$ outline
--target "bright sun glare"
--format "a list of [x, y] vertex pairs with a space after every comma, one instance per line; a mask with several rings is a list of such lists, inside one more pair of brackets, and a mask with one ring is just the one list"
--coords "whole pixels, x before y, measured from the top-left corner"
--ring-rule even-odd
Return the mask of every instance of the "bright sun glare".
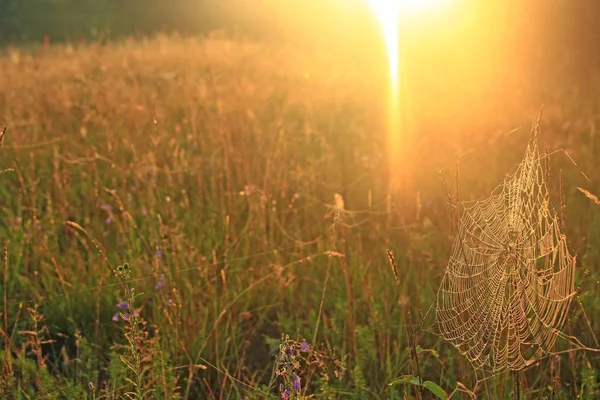
[[399, 155], [400, 145], [400, 123], [399, 119], [400, 95], [399, 80], [400, 70], [399, 47], [399, 28], [400, 20], [414, 16], [428, 10], [441, 6], [450, 0], [367, 0], [375, 15], [380, 25], [382, 34], [386, 49], [388, 60], [390, 83], [390, 109], [388, 133], [389, 145], [390, 146], [392, 162], [396, 161]]
[[387, 51], [389, 63], [389, 69], [392, 87], [396, 87], [398, 83], [399, 63], [398, 45], [399, 45], [398, 29], [400, 16], [409, 16], [440, 6], [449, 0], [368, 0], [371, 7], [380, 24]]

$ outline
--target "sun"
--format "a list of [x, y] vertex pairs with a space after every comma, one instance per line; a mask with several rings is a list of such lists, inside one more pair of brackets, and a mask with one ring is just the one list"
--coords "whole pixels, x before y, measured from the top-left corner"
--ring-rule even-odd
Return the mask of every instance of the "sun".
[[449, 0], [367, 0], [374, 13], [380, 25], [388, 56], [389, 70], [392, 88], [396, 88], [398, 84], [399, 64], [399, 34], [398, 29], [401, 17], [404, 18], [411, 17], [426, 11], [440, 7], [449, 2]]
[[392, 87], [396, 87], [398, 82], [398, 63], [399, 59], [398, 54], [398, 27], [399, 23], [400, 1], [380, 0], [370, 0], [369, 3], [380, 25], [382, 35], [385, 43], [388, 59], [390, 79]]
[[399, 39], [399, 26], [401, 21], [412, 17], [416, 17], [422, 13], [442, 6], [451, 0], [367, 0], [380, 25], [382, 37], [385, 44], [388, 62], [388, 67], [390, 90], [388, 132], [388, 143], [391, 154], [390, 156], [394, 163], [400, 155], [399, 151], [401, 146], [400, 141], [400, 123], [399, 119], [400, 101], [400, 91], [399, 84], [400, 74]]

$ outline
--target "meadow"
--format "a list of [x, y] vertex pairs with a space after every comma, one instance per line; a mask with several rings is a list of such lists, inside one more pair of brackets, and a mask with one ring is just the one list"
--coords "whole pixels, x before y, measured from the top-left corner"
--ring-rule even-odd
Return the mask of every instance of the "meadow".
[[[598, 83], [590, 80], [580, 87], [558, 81], [542, 85], [515, 74], [514, 84], [499, 89], [463, 87], [459, 99], [446, 92], [433, 103], [433, 91], [416, 94], [411, 156], [396, 163], [408, 178], [402, 189], [392, 185], [396, 172], [386, 159], [386, 97], [380, 83], [383, 69], [378, 63], [340, 61], [327, 53], [212, 35], [205, 38], [159, 37], [108, 44], [54, 45], [30, 51], [8, 47], [0, 59], [0, 124], [7, 126], [0, 155], [0, 236], [4, 247], [0, 330], [3, 343], [0, 397], [14, 399], [114, 399], [118, 398], [251, 399], [275, 398], [372, 399], [433, 398], [435, 393], [405, 382], [389, 385], [402, 376], [418, 376], [457, 398], [468, 398], [473, 391], [481, 398], [513, 398], [513, 374], [501, 373], [478, 385], [468, 362], [447, 342], [417, 324], [427, 313], [425, 327], [432, 324], [430, 310], [448, 262], [454, 231], [450, 196], [462, 201], [483, 198], [519, 163], [525, 151], [531, 122], [545, 104], [540, 142], [547, 147], [551, 195], [577, 262], [577, 293], [564, 329], [594, 348], [594, 333], [600, 333], [600, 208], [576, 188], [600, 195]], [[522, 398], [591, 399], [600, 397], [600, 356], [594, 352], [579, 351], [544, 358], [518, 376]], [[397, 285], [386, 252], [392, 250], [400, 277]]]

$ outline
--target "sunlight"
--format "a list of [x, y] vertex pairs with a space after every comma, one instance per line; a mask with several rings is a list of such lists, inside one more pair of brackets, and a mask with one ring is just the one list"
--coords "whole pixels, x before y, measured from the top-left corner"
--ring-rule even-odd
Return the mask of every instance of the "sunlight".
[[401, 1], [379, 0], [368, 0], [378, 20], [381, 27], [383, 37], [385, 44], [388, 58], [391, 88], [397, 87], [398, 77], [398, 63], [399, 59], [398, 54], [398, 29]]
[[398, 83], [399, 63], [398, 51], [399, 39], [398, 34], [399, 20], [401, 15], [408, 16], [414, 15], [448, 2], [448, 0], [368, 0], [371, 7], [380, 24], [387, 51], [389, 64], [389, 70], [392, 87], [396, 87]]
[[375, 15], [381, 28], [381, 32], [384, 41], [388, 60], [389, 86], [390, 97], [389, 101], [388, 124], [388, 144], [390, 152], [390, 163], [393, 164], [397, 163], [401, 148], [400, 137], [401, 124], [400, 117], [400, 92], [399, 81], [400, 77], [399, 36], [399, 26], [401, 18], [415, 16], [420, 13], [441, 6], [450, 0], [367, 0]]

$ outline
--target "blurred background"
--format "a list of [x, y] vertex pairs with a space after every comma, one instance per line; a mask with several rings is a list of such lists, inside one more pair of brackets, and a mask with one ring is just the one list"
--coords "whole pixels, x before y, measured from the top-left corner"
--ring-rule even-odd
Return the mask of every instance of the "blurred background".
[[[216, 29], [221, 29], [235, 35], [275, 41], [292, 42], [299, 45], [321, 47], [335, 53], [364, 54], [365, 48], [359, 44], [368, 43], [377, 30], [365, 0], [126, 0], [3, 0], [0, 4], [0, 40], [3, 44], [21, 42], [40, 42], [46, 35], [53, 41], [72, 41], [102, 38], [119, 38], [131, 35], [145, 35], [157, 32], [177, 32], [187, 34], [204, 34]], [[405, 50], [418, 53], [419, 48], [426, 47], [432, 63], [428, 68], [458, 68], [458, 61], [480, 64], [479, 68], [493, 70], [496, 63], [537, 73], [551, 66], [553, 70], [569, 67], [584, 72], [599, 61], [600, 29], [598, 23], [600, 16], [600, 3], [593, 0], [532, 0], [527, 2], [516, 0], [485, 2], [470, 0], [453, 0], [449, 11], [446, 6], [437, 16], [434, 10], [420, 21], [414, 18], [404, 22], [404, 29], [411, 23], [410, 32], [404, 36], [410, 44]], [[479, 60], [463, 59], [456, 53], [478, 55]], [[476, 48], [479, 53], [471, 53]]]
[[[402, 21], [400, 30], [401, 54], [405, 98], [411, 92], [411, 110], [448, 123], [465, 118], [466, 114], [497, 115], [497, 104], [521, 109], [531, 116], [543, 102], [548, 106], [561, 94], [555, 90], [556, 82], [582, 96], [591, 92], [600, 58], [600, 23], [600, 2], [592, 0], [533, 0], [525, 2], [518, 0], [496, 1], [453, 0], [445, 7]], [[44, 42], [69, 42], [118, 40], [124, 37], [148, 35], [159, 32], [202, 35], [218, 29], [231, 36], [285, 44], [320, 52], [342, 61], [352, 60], [352, 67], [385, 68], [386, 64], [375, 59], [382, 56], [378, 25], [365, 0], [62, 0], [3, 0], [0, 4], [0, 44], [34, 44]], [[432, 95], [445, 101], [432, 103]]]
[[[446, 0], [425, 12], [401, 17], [399, 23], [400, 96], [401, 126], [398, 130], [404, 141], [402, 157], [386, 156], [392, 160], [390, 174], [402, 167], [411, 174], [413, 181], [435, 181], [434, 174], [439, 167], [454, 168], [454, 157], [475, 153], [460, 160], [466, 172], [490, 164], [498, 174], [490, 173], [489, 181], [498, 182], [504, 172], [519, 162], [532, 119], [545, 107], [543, 146], [567, 150], [593, 180], [596, 176], [593, 165], [593, 144], [600, 113], [597, 99], [600, 58], [600, 2], [592, 0], [505, 1]], [[339, 85], [356, 87], [354, 98], [362, 98], [381, 118], [389, 104], [388, 62], [380, 25], [367, 0], [44, 0], [5, 0], [0, 3], [0, 45], [6, 50], [15, 47], [39, 56], [49, 44], [64, 43], [70, 46], [88, 43], [124, 42], [131, 37], [141, 38], [161, 34], [198, 38], [217, 34], [230, 40], [261, 43], [286, 59], [279, 72], [321, 79], [319, 91], [334, 99]], [[475, 173], [462, 175], [463, 182], [475, 184], [481, 177]], [[357, 138], [352, 132], [339, 131], [339, 138], [351, 142]], [[267, 63], [274, 53], [270, 50], [264, 50], [265, 61], [252, 58], [252, 63]], [[487, 193], [488, 186], [467, 193], [475, 198]], [[386, 136], [381, 128], [371, 133], [376, 140]], [[187, 68], [188, 63], [179, 62], [179, 69]], [[569, 164], [572, 174], [580, 173]]]
[[[506, 1], [445, 0], [441, 6], [400, 19], [399, 33], [401, 136], [406, 138], [404, 147], [411, 150], [396, 164], [409, 163], [408, 171], [434, 171], [438, 165], [452, 164], [453, 158], [490, 144], [506, 143], [505, 134], [518, 130], [521, 134], [510, 144], [522, 147], [530, 123], [543, 105], [546, 109], [544, 143], [555, 149], [569, 150], [576, 159], [586, 156], [584, 146], [594, 141], [599, 112], [596, 98], [600, 60], [600, 2], [592, 0]], [[260, 43], [293, 54], [282, 69], [297, 69], [306, 77], [320, 75], [347, 82], [361, 82], [361, 97], [375, 99], [374, 108], [385, 110], [389, 88], [387, 55], [379, 24], [367, 0], [56, 0], [0, 1], [0, 45], [18, 47], [39, 54], [48, 44], [65, 43], [70, 44], [119, 42], [131, 37], [143, 37], [160, 34], [201, 37], [218, 32], [223, 37]], [[520, 151], [511, 157], [515, 147], [507, 146], [496, 151], [508, 155], [500, 170], [519, 161]], [[485, 151], [465, 163], [489, 162], [490, 153]], [[425, 157], [434, 153], [448, 159]]]
[[[112, 321], [116, 291], [101, 289], [112, 278], [112, 267], [129, 259], [145, 293], [159, 293], [154, 277], [164, 275], [180, 305], [177, 324], [171, 325], [171, 306], [159, 294], [147, 296], [142, 315], [159, 326], [174, 365], [196, 365], [202, 356], [252, 386], [267, 382], [273, 353], [264, 342], [301, 328], [302, 336], [331, 340], [332, 346], [356, 355], [369, 386], [384, 394], [391, 380], [407, 371], [409, 360], [400, 331], [407, 307], [426, 310], [432, 303], [448, 259], [454, 225], [438, 170], [443, 170], [451, 191], [460, 201], [483, 198], [522, 160], [532, 120], [545, 105], [540, 147], [548, 146], [550, 189], [572, 249], [582, 267], [577, 283], [590, 316], [600, 315], [600, 211], [576, 187], [600, 194], [599, 149], [596, 136], [600, 120], [600, 0], [444, 0], [442, 6], [400, 18], [398, 36], [401, 126], [407, 158], [392, 159], [385, 141], [390, 84], [386, 51], [378, 21], [366, 0], [0, 0], [0, 127], [9, 126], [0, 166], [18, 171], [2, 176], [0, 234], [11, 239], [10, 254], [15, 266], [4, 298], [15, 299], [9, 320], [19, 318], [18, 300], [39, 299], [54, 336], [63, 341], [80, 333], [95, 346], [89, 376], [74, 374], [84, 388], [103, 379], [95, 373], [111, 363], [94, 355], [122, 338]], [[209, 387], [218, 398], [226, 380], [210, 367], [186, 383], [191, 398]], [[436, 344], [437, 337], [423, 335], [423, 345], [437, 346], [450, 367], [442, 372], [444, 387], [454, 387], [454, 380], [463, 377], [454, 349]], [[575, 381], [573, 370], [589, 376], [586, 354], [563, 362], [562, 380]], [[107, 250], [107, 261], [82, 241], [83, 236], [64, 220], [79, 223]], [[579, 313], [571, 328], [589, 344], [589, 332], [600, 332], [600, 319], [585, 322]], [[385, 255], [386, 247], [395, 251], [404, 285], [397, 291]], [[350, 275], [335, 267], [329, 280], [330, 250], [348, 253]], [[555, 370], [545, 364], [530, 374], [544, 391], [554, 381]], [[411, 177], [411, 190], [393, 192], [391, 184], [400, 168]], [[324, 335], [315, 335], [320, 306], [334, 317], [322, 320]], [[330, 282], [325, 303], [321, 300], [320, 282]], [[346, 212], [333, 203], [336, 192], [342, 195]], [[236, 305], [222, 319], [223, 304]], [[566, 150], [579, 166], [575, 167], [559, 149]], [[562, 398], [575, 398], [576, 385]], [[346, 219], [336, 228], [338, 211]], [[77, 288], [98, 288], [77, 292], [63, 297]], [[366, 386], [357, 378], [354, 387]]]

